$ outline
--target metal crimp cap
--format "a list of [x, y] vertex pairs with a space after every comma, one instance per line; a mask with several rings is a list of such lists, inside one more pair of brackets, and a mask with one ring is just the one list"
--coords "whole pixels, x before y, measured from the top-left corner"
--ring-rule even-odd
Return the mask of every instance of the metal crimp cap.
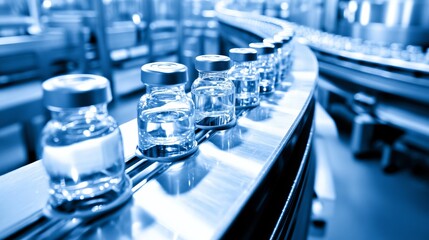
[[171, 62], [155, 62], [151, 63], [145, 64], [141, 67], [141, 82], [145, 83], [145, 84], [162, 86], [165, 85], [173, 85], [186, 83], [188, 79], [187, 67], [182, 64]]
[[195, 62], [195, 68], [200, 71], [222, 71], [229, 70], [231, 66], [231, 60], [229, 57], [222, 55], [201, 55], [196, 57]]
[[68, 75], [64, 75], [51, 78], [43, 82], [42, 86], [43, 90], [43, 102], [47, 108], [72, 108], [89, 106], [97, 104], [110, 102], [112, 100], [112, 96], [109, 81], [105, 78], [101, 76], [86, 74], [72, 74]]
[[268, 38], [263, 40], [264, 43], [273, 44], [275, 48], [276, 49], [281, 48], [283, 45], [283, 41], [279, 39]]
[[275, 46], [272, 44], [271, 44], [260, 42], [256, 43], [251, 43], [250, 42], [249, 47], [256, 49], [258, 53], [258, 55], [264, 55], [271, 54], [275, 52]]
[[251, 61], [256, 61], [257, 59], [257, 52], [255, 49], [251, 48], [233, 48], [229, 50], [229, 54], [230, 58], [234, 61], [240, 62]]

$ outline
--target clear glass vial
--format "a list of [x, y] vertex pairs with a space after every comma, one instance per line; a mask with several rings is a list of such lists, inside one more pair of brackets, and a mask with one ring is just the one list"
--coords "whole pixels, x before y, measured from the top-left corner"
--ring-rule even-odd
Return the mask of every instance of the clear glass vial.
[[108, 113], [106, 104], [112, 100], [109, 82], [103, 77], [92, 75], [77, 74], [55, 77], [47, 80], [42, 84], [44, 103], [51, 112], [52, 119], [48, 122], [43, 131], [42, 139], [43, 157], [42, 161], [50, 180], [50, 197], [48, 206], [52, 213], [80, 216], [90, 215], [110, 209], [128, 199], [131, 194], [131, 186], [129, 178], [124, 174], [124, 159], [122, 139], [121, 134], [116, 122]]
[[275, 56], [276, 73], [277, 71], [276, 78], [276, 84], [280, 83], [281, 82], [283, 78], [283, 74], [286, 62], [283, 57], [282, 47], [283, 45], [283, 41], [276, 39], [278, 40], [276, 40], [272, 38], [266, 38], [268, 39], [264, 39], [263, 42], [266, 43], [274, 45], [275, 49], [274, 58]]
[[259, 93], [259, 86], [260, 76], [258, 71], [255, 66], [257, 59], [257, 50], [250, 48], [233, 48], [229, 50], [229, 56], [233, 62], [233, 66], [228, 73], [228, 78], [234, 83], [236, 92], [236, 98], [235, 104], [236, 108], [242, 108], [258, 106], [260, 102]]
[[138, 104], [138, 139], [137, 156], [157, 161], [172, 161], [181, 159], [193, 153], [197, 150], [197, 143], [195, 139], [195, 109], [193, 101], [185, 94], [185, 84], [188, 79], [187, 68], [185, 65], [171, 62], [155, 62], [143, 65], [141, 69], [141, 80], [146, 86], [146, 94], [142, 96]]
[[260, 74], [261, 79], [260, 80], [260, 94], [266, 94], [273, 93], [275, 90], [276, 70], [275, 59], [274, 52], [275, 54], [275, 49], [274, 45], [260, 42], [261, 43], [250, 43], [248, 46], [258, 51], [258, 60], [256, 66]]
[[294, 32], [291, 30], [287, 30], [289, 31], [284, 31], [280, 32], [274, 36], [274, 39], [283, 41], [282, 51], [283, 57], [286, 61], [285, 68], [286, 73], [287, 75], [290, 71], [292, 67], [293, 63], [293, 52], [294, 48], [293, 43]]
[[202, 55], [196, 57], [195, 64], [196, 69], [199, 71], [199, 76], [194, 82], [191, 87], [192, 96], [195, 104], [196, 112], [196, 127], [203, 129], [226, 129], [232, 127], [236, 124], [235, 105], [235, 87], [233, 82], [228, 79], [228, 71], [230, 68], [231, 61], [229, 57], [220, 55]]

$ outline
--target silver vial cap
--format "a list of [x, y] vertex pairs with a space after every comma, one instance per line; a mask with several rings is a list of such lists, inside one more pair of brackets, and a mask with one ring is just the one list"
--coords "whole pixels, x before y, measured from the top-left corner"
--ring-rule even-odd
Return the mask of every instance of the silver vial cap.
[[275, 52], [275, 46], [272, 44], [265, 43], [261, 42], [257, 43], [251, 43], [250, 42], [249, 47], [256, 49], [258, 53], [258, 55], [264, 55], [271, 54]]
[[158, 86], [173, 85], [186, 83], [188, 79], [187, 67], [182, 64], [171, 62], [154, 62], [146, 64], [141, 67], [141, 81], [146, 84]]
[[112, 96], [109, 81], [105, 78], [101, 76], [86, 74], [72, 74], [68, 75], [64, 75], [51, 78], [43, 82], [42, 86], [43, 90], [43, 103], [49, 108], [72, 108], [89, 106], [97, 104], [110, 102], [112, 100]]
[[275, 48], [276, 49], [281, 48], [283, 45], [283, 41], [278, 39], [268, 38], [263, 40], [264, 43], [273, 44]]
[[230, 69], [231, 65], [231, 61], [229, 57], [222, 55], [201, 55], [196, 57], [195, 62], [195, 68], [200, 71], [225, 71]]
[[256, 61], [257, 59], [257, 52], [255, 49], [251, 48], [233, 48], [229, 50], [229, 57], [234, 61], [241, 62], [252, 61]]

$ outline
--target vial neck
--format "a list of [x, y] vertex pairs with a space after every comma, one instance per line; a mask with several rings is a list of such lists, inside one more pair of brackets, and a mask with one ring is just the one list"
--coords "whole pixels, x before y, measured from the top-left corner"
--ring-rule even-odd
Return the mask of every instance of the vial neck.
[[51, 115], [53, 120], [55, 120], [63, 122], [71, 122], [80, 119], [100, 119], [104, 118], [108, 116], [107, 106], [107, 102], [102, 104], [92, 105], [91, 106], [76, 108], [63, 109], [57, 108], [59, 109], [51, 109]]
[[239, 68], [250, 68], [254, 67], [254, 61], [245, 61], [243, 62], [236, 62], [232, 63], [234, 64], [234, 67]]
[[200, 71], [199, 74], [199, 78], [203, 79], [207, 79], [214, 80], [214, 81], [219, 80], [223, 81], [227, 76], [228, 71], [220, 71], [206, 72]]
[[180, 85], [171, 85], [159, 86], [147, 85], [146, 87], [146, 91], [148, 94], [157, 93], [173, 92], [177, 93], [184, 92], [184, 85], [182, 84], [178, 84]]
[[269, 61], [273, 58], [274, 54], [266, 54], [264, 55], [259, 55], [258, 58], [259, 61]]

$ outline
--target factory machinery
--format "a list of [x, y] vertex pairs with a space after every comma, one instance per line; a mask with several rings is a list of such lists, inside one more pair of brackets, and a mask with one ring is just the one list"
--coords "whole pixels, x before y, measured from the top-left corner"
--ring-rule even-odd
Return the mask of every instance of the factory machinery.
[[[37, 0], [0, 1], [0, 103], [0, 140], [5, 146], [0, 152], [1, 158], [10, 160], [0, 162], [0, 173], [4, 173], [38, 159], [40, 155], [39, 141], [41, 129], [48, 118], [41, 102], [42, 92], [40, 83], [50, 77], [70, 73], [86, 73], [103, 75], [111, 81], [114, 98], [125, 96], [142, 90], [138, 69], [144, 63], [161, 59], [175, 58], [188, 65], [193, 64], [194, 57], [208, 51], [209, 46], [217, 46], [217, 34], [213, 3], [209, 1], [188, 1], [182, 2], [171, 0], [156, 1], [152, 0], [142, 1], [131, 0], [119, 1], [91, 1], [81, 0], [69, 1], [53, 0], [35, 1]], [[211, 47], [211, 52], [217, 52], [216, 47]], [[183, 9], [183, 11], [172, 11], [172, 9]], [[190, 73], [195, 77], [196, 71]]]
[[[43, 210], [47, 199], [47, 177], [39, 160], [0, 177], [2, 216], [0, 223], [0, 238], [65, 238], [116, 236], [158, 238], [283, 238], [304, 239], [307, 232], [314, 181], [314, 159], [311, 152], [315, 98], [341, 123], [351, 126], [351, 149], [358, 158], [380, 152], [384, 171], [393, 171], [402, 166], [427, 166], [429, 137], [428, 56], [428, 4], [424, 1], [352, 1], [340, 0], [318, 1], [260, 1], [256, 0], [219, 2], [214, 12], [211, 1], [184, 1], [181, 6], [175, 4], [180, 1], [143, 1], [145, 5], [130, 5], [131, 1], [92, 1], [69, 1], [73, 4], [44, 0], [42, 6], [21, 1], [1, 2], [1, 13], [12, 10], [27, 14], [26, 17], [1, 18], [0, 75], [2, 86], [0, 90], [1, 138], [6, 150], [26, 145], [25, 151], [0, 153], [3, 159], [20, 159], [22, 166], [32, 154], [37, 159], [36, 142], [38, 131], [46, 119], [41, 103], [40, 81], [62, 73], [85, 72], [103, 75], [111, 79], [115, 97], [137, 90], [135, 85], [123, 87], [128, 75], [115, 74], [130, 67], [165, 56], [174, 55], [191, 70], [194, 56], [212, 51], [225, 54], [232, 47], [245, 47], [250, 42], [259, 41], [285, 29], [295, 29], [295, 48], [291, 87], [263, 100], [260, 107], [239, 112], [238, 126], [226, 131], [197, 131], [199, 152], [188, 160], [174, 164], [145, 161], [134, 156], [137, 130], [135, 120], [122, 125], [126, 159], [126, 172], [133, 182], [133, 199], [124, 206], [101, 217], [64, 219], [51, 216]], [[167, 11], [180, 7], [185, 11]]]
[[[315, 159], [312, 152], [314, 127], [315, 96], [318, 73], [318, 64], [315, 56], [308, 47], [295, 42], [295, 55], [290, 73], [286, 78], [292, 84], [262, 98], [260, 106], [235, 112], [238, 116], [237, 125], [227, 130], [196, 130], [197, 152], [183, 161], [171, 162], [160, 162], [137, 158], [135, 154], [137, 143], [137, 122], [133, 120], [120, 126], [124, 143], [125, 173], [131, 178], [133, 197], [123, 205], [99, 215], [82, 217], [58, 216], [46, 210], [48, 194], [48, 178], [40, 160], [0, 176], [0, 187], [2, 214], [0, 221], [0, 238], [58, 239], [71, 238], [128, 238], [169, 239], [173, 238], [188, 239], [245, 239], [250, 238], [305, 239], [310, 221], [311, 207], [314, 195]], [[225, 53], [232, 47], [247, 47], [250, 42], [259, 42], [279, 32], [292, 29], [286, 21], [234, 10], [227, 4], [220, 3], [214, 11], [202, 11], [208, 19], [217, 16], [216, 23], [205, 21], [181, 21], [182, 30], [191, 37], [185, 37], [178, 42], [184, 53], [180, 57], [185, 63], [196, 53], [186, 47], [206, 48], [208, 44], [201, 44], [200, 40], [217, 38], [219, 53]], [[219, 36], [213, 36], [209, 26], [217, 26]]]
[[[178, 56], [178, 61], [191, 66], [196, 55], [218, 51], [218, 24], [214, 17], [214, 5], [212, 1], [155, 1], [135, 1], [131, 0], [102, 2], [98, 1], [42, 1], [41, 5], [36, 1], [22, 1], [1, 1], [0, 6], [0, 114], [9, 117], [0, 119], [0, 138], [17, 151], [0, 151], [0, 155], [13, 160], [11, 164], [0, 163], [2, 173], [37, 159], [39, 155], [36, 144], [41, 127], [46, 120], [40, 100], [41, 94], [39, 83], [51, 76], [66, 73], [90, 73], [101, 74], [111, 80], [115, 96], [121, 96], [140, 90], [142, 85], [137, 81], [128, 81], [139, 75], [128, 70], [142, 63], [168, 56]], [[288, 20], [288, 27], [295, 28], [296, 40], [311, 47], [318, 59], [321, 73], [317, 98], [332, 116], [351, 124], [351, 150], [359, 157], [382, 153], [383, 169], [388, 171], [398, 169], [404, 155], [415, 160], [427, 159], [428, 118], [429, 56], [429, 18], [427, 1], [421, 0], [382, 1], [354, 0], [303, 1], [299, 0], [234, 0], [228, 2], [228, 9], [253, 14]], [[196, 71], [192, 69], [191, 76], [196, 77]], [[169, 9], [181, 9], [184, 11], [169, 11]]]
[[331, 114], [338, 119], [340, 124], [345, 123], [351, 126], [351, 149], [357, 158], [380, 155], [383, 170], [390, 172], [406, 167], [427, 168], [429, 157], [429, 97], [427, 93], [429, 89], [429, 2], [422, 0], [379, 1], [359, 0], [335, 0], [315, 1], [271, 1], [252, 11], [279, 18], [288, 19], [295, 29], [299, 42], [309, 45], [318, 58], [321, 77], [319, 82], [318, 99]]

